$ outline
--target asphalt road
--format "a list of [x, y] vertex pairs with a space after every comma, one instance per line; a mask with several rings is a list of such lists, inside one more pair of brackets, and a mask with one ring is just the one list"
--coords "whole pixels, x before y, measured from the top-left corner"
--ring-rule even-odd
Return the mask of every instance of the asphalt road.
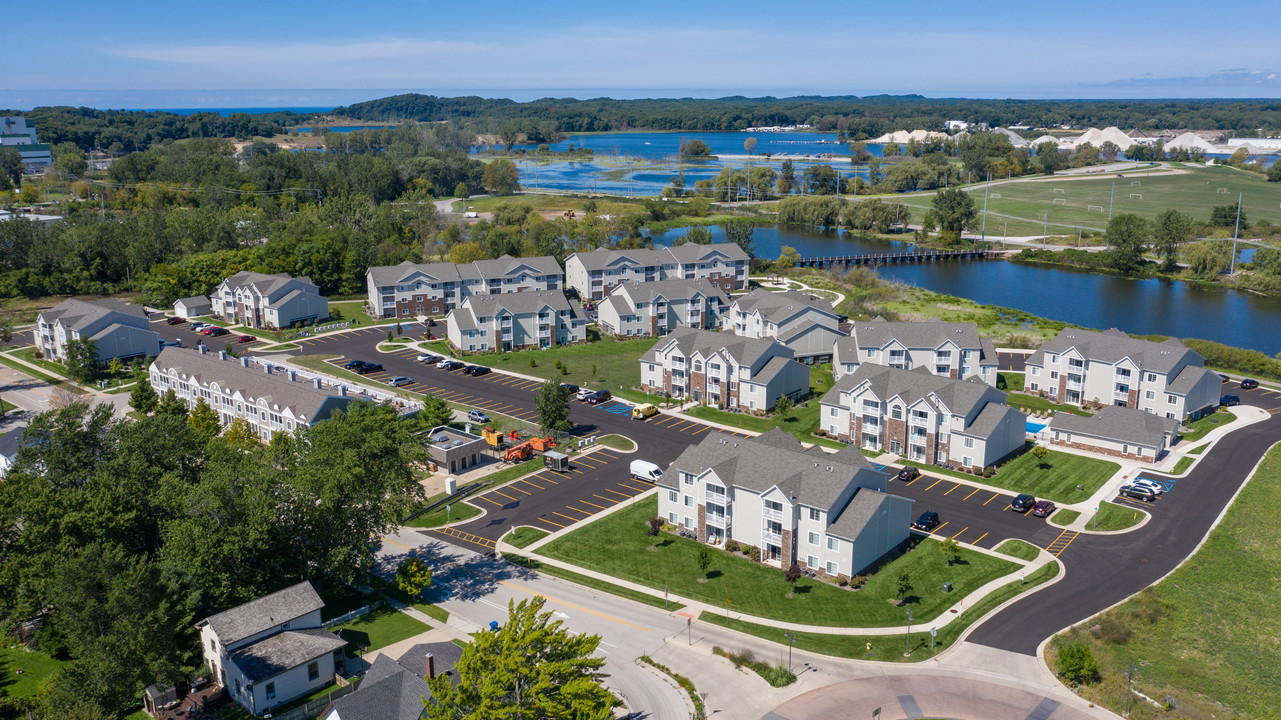
[[1030, 354], [1022, 353], [998, 352], [998, 371], [1005, 371], [1024, 372], [1026, 368], [1026, 360]]

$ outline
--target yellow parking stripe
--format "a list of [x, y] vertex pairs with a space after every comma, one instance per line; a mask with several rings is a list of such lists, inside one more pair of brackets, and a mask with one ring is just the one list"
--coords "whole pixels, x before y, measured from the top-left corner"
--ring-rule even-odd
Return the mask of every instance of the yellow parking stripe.
[[705, 432], [711, 429], [711, 426], [703, 426], [691, 433], [691, 435], [696, 435], [702, 432]]
[[609, 492], [613, 494], [617, 495], [625, 499], [631, 498], [632, 496], [627, 494], [618, 492], [607, 488], [603, 489], [602, 488], [602, 492]]
[[611, 506], [619, 502], [613, 499], [605, 497], [599, 494], [593, 493], [593, 496], [598, 498], [605, 502], [609, 503]]
[[570, 521], [571, 524], [578, 522], [578, 519], [568, 516], [554, 510], [552, 514], [557, 515]]
[[533, 494], [517, 486], [513, 483], [506, 486], [506, 488], [515, 490], [523, 493], [528, 496]]
[[983, 503], [984, 507], [985, 506], [993, 500], [1000, 496], [1000, 494], [998, 493], [994, 493], [993, 496]]
[[963, 486], [959, 483], [957, 483], [950, 489], [944, 493], [945, 496], [956, 489]]
[[607, 506], [603, 506], [590, 502], [586, 500], [580, 500], [578, 501], [588, 505], [600, 509], [598, 510], [603, 510], [607, 509]]
[[555, 526], [560, 528], [564, 528], [568, 526], [558, 523], [546, 518], [540, 517], [538, 520]]
[[986, 537], [986, 536], [990, 533], [986, 532], [981, 536], [975, 540], [970, 543], [972, 545], [976, 545]]
[[619, 482], [618, 485], [632, 489], [638, 492], [645, 492], [650, 488], [642, 487], [639, 488], [628, 484], [623, 482]]
[[566, 505], [565, 508], [572, 511], [582, 513], [585, 515], [589, 515], [593, 514], [592, 511], [583, 510], [575, 507], [571, 505]]
[[951, 521], [945, 521], [944, 523], [936, 528], [931, 532], [934, 534], [941, 534], [941, 530]]
[[943, 481], [941, 477], [940, 479], [937, 480], [927, 488], [926, 489], [927, 492], [933, 488], [935, 486]]
[[968, 530], [968, 526], [967, 525], [964, 529], [957, 533], [951, 536], [952, 539], [954, 539]]
[[482, 495], [477, 498], [483, 500], [501, 508], [502, 504], [487, 497]]
[[971, 497], [978, 492], [979, 492], [980, 488], [975, 488], [973, 491], [964, 498], [963, 497], [963, 501], [967, 500]]
[[599, 467], [599, 466], [589, 462], [584, 458], [575, 458], [574, 462], [581, 464], [586, 465], [590, 468], [595, 469]]
[[539, 474], [537, 475], [531, 476], [541, 481], [548, 482], [554, 485], [559, 484], [559, 481], [549, 476]]
[[527, 478], [516, 482], [522, 482], [530, 485], [540, 490], [545, 490], [545, 488], [534, 483], [529, 479]]
[[508, 495], [498, 490], [494, 490], [493, 493], [506, 497], [510, 500], [516, 502], [519, 500], [516, 498]]

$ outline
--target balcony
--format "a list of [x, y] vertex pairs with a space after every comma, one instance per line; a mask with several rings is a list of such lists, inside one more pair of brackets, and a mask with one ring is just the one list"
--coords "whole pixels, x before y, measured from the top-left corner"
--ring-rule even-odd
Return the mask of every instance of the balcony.
[[779, 546], [782, 542], [782, 537], [780, 533], [776, 533], [766, 529], [762, 529], [762, 538], [763, 542], [773, 543]]
[[538, 330], [538, 338], [547, 338], [551, 337], [551, 329], [543, 328]]
[[1129, 397], [1129, 391], [1124, 391], [1116, 390], [1113, 394], [1113, 400], [1128, 402], [1130, 398]]
[[780, 522], [783, 520], [783, 512], [780, 510], [774, 509], [767, 507], [762, 507], [761, 514], [763, 518]]
[[1065, 384], [1066, 389], [1075, 391], [1079, 391], [1083, 390], [1083, 383], [1077, 381], [1073, 381], [1069, 379]]
[[927, 418], [922, 418], [914, 415], [909, 418], [909, 425], [915, 428], [928, 428], [930, 424], [930, 420]]
[[708, 526], [724, 529], [728, 528], [730, 523], [730, 519], [728, 515], [718, 514], [719, 515], [709, 514], [704, 517]]
[[500, 321], [500, 327], [505, 328], [512, 328], [512, 318], [502, 318]]

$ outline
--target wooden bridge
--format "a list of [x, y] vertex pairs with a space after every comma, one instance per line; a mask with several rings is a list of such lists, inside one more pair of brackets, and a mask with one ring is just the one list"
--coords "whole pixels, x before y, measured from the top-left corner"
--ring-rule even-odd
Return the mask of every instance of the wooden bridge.
[[988, 250], [969, 250], [957, 251], [935, 250], [918, 250], [910, 252], [802, 258], [796, 262], [796, 267], [820, 268], [837, 266], [876, 265], [906, 263], [919, 263], [949, 260], [983, 260], [995, 257], [999, 254]]

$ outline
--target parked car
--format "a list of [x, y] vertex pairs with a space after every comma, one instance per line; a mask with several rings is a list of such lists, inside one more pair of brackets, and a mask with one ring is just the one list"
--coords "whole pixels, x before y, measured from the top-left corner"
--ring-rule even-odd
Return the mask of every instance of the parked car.
[[1040, 517], [1049, 517], [1055, 511], [1056, 507], [1052, 501], [1044, 500], [1039, 500], [1033, 506], [1031, 512], [1033, 516]]
[[1220, 373], [1218, 375], [1224, 383], [1230, 381], [1230, 378], [1226, 374]]
[[434, 327], [438, 324], [437, 323], [434, 319], [430, 318], [428, 318], [426, 322], [426, 326], [429, 327]]
[[1123, 497], [1150, 502], [1154, 502], [1157, 496], [1157, 494], [1148, 489], [1136, 485], [1132, 483], [1124, 485], [1119, 489], [1118, 494]]
[[208, 324], [203, 322], [192, 322], [190, 326], [190, 330], [194, 332], [201, 332], [208, 327]]
[[166, 341], [161, 338], [160, 345], [161, 348], [168, 347], [182, 347], [181, 340], [177, 339], [170, 341]]
[[464, 374], [471, 376], [481, 376], [490, 373], [491, 369], [487, 366], [473, 365], [465, 367]]
[[612, 399], [612, 394], [607, 390], [602, 389], [595, 392], [588, 397], [586, 403], [593, 405], [597, 405]]
[[342, 365], [342, 368], [347, 370], [356, 371], [365, 366], [366, 362], [362, 360], [354, 359]]
[[477, 423], [490, 423], [490, 417], [482, 411], [474, 409], [468, 412], [467, 417], [469, 421]]
[[412, 384], [414, 382], [410, 378], [403, 376], [396, 376], [387, 381], [390, 386], [395, 387], [399, 387]]
[[571, 396], [576, 396], [580, 390], [579, 386], [573, 384], [567, 383], [561, 383], [561, 387], [567, 389], [567, 390]]
[[464, 362], [452, 359], [446, 359], [437, 364], [437, 367], [449, 371], [453, 371], [465, 366]]
[[436, 364], [442, 360], [441, 356], [428, 353], [429, 354], [421, 354], [416, 357], [416, 362], [431, 364]]
[[228, 330], [224, 328], [215, 326], [209, 326], [203, 332], [203, 334], [213, 337], [217, 337], [229, 334]]
[[641, 460], [633, 460], [630, 464], [630, 474], [632, 478], [648, 482], [654, 483], [663, 476], [662, 470], [658, 465], [652, 462]]
[[1259, 387], [1259, 384], [1257, 380], [1249, 378], [1241, 380], [1240, 387], [1242, 389], [1254, 389]]
[[1154, 495], [1161, 495], [1166, 490], [1165, 486], [1158, 482], [1145, 478], [1137, 478], [1129, 483], [1130, 485], [1151, 491]]
[[366, 363], [356, 370], [357, 373], [364, 375], [383, 371], [383, 365], [376, 363]]
[[632, 419], [645, 420], [659, 413], [658, 409], [653, 404], [645, 404], [634, 407], [631, 411], [631, 415]]
[[897, 479], [901, 481], [912, 481], [919, 477], [921, 474], [920, 470], [914, 467], [907, 466], [900, 470], [897, 475]]
[[940, 519], [938, 513], [933, 511], [928, 511], [921, 514], [916, 521], [912, 523], [912, 528], [923, 531], [928, 532], [940, 524]]
[[585, 401], [592, 395], [597, 391], [585, 387], [577, 390], [576, 393], [575, 398], [580, 401]]
[[171, 317], [166, 320], [168, 326], [169, 325], [172, 326], [186, 323], [188, 321], [184, 318], [178, 317]]
[[237, 343], [249, 343], [255, 341], [257, 338], [251, 335], [239, 335], [236, 340]]
[[1240, 399], [1238, 395], [1232, 394], [1221, 396], [1220, 405], [1228, 407], [1240, 405]]
[[1017, 512], [1024, 513], [1031, 509], [1037, 502], [1036, 498], [1031, 495], [1025, 494], [1021, 494], [1012, 500], [1010, 505], [1011, 509]]

